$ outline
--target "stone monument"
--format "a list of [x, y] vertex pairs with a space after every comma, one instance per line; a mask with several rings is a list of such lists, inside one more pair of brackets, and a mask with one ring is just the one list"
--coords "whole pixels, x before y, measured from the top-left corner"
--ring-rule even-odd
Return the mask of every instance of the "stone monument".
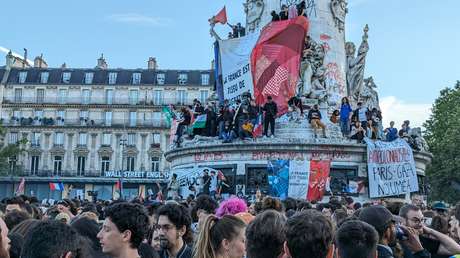
[[[357, 51], [353, 43], [345, 41], [345, 17], [348, 12], [346, 0], [306, 0], [304, 13], [309, 19], [309, 32], [305, 38], [297, 86], [297, 96], [302, 99], [305, 112], [301, 116], [296, 108], [276, 120], [276, 138], [257, 138], [249, 140], [238, 140], [225, 144], [216, 137], [196, 137], [191, 141], [184, 141], [181, 148], [173, 148], [164, 155], [170, 163], [172, 170], [177, 172], [206, 167], [222, 170], [233, 190], [228, 192], [235, 195], [237, 191], [252, 195], [257, 188], [264, 190], [268, 187], [266, 180], [267, 168], [267, 161], [279, 159], [300, 160], [317, 160], [324, 159], [331, 160], [331, 178], [346, 178], [347, 182], [366, 181], [367, 173], [366, 145], [343, 137], [338, 125], [329, 121], [332, 111], [339, 109], [342, 97], [349, 97], [353, 106], [362, 101], [367, 107], [380, 109], [378, 95], [373, 77], [364, 78], [365, 60], [369, 49], [368, 38], [369, 26], [364, 27], [362, 41]], [[279, 12], [282, 4], [297, 8], [302, 1], [298, 0], [244, 0], [244, 10], [246, 17], [246, 32], [251, 33], [258, 32], [272, 20], [271, 11]], [[414, 153], [417, 172], [422, 177], [432, 157], [425, 149], [425, 144], [418, 131], [413, 131], [411, 138], [416, 149]], [[327, 138], [316, 138], [306, 116], [308, 109], [318, 103], [323, 120], [327, 127]], [[369, 195], [357, 193], [354, 198], [361, 200], [367, 199]], [[211, 26], [211, 32], [214, 37], [218, 37]]]

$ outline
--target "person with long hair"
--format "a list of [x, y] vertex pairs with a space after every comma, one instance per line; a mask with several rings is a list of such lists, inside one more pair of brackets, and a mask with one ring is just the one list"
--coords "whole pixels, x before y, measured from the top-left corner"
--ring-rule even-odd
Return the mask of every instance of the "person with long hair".
[[348, 137], [350, 133], [350, 113], [351, 115], [353, 111], [351, 107], [351, 106], [347, 97], [343, 97], [342, 100], [340, 111], [340, 123], [341, 131], [344, 137]]
[[196, 243], [193, 256], [195, 258], [242, 258], [246, 255], [245, 240], [245, 234], [246, 224], [240, 219], [231, 215], [224, 215], [221, 219], [213, 215], [209, 215], [206, 219], [201, 230]]

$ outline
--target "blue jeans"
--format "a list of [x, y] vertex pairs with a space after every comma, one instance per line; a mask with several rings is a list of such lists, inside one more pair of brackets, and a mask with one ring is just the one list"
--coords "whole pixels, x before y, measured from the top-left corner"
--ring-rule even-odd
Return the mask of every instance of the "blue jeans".
[[223, 135], [225, 127], [225, 121], [220, 121], [218, 125], [219, 139], [224, 139]]
[[350, 123], [349, 119], [345, 120], [340, 120], [340, 123], [341, 131], [344, 136], [348, 136], [350, 133]]
[[232, 130], [228, 131], [230, 132], [222, 132], [222, 137], [224, 138], [221, 138], [225, 141], [229, 141], [231, 142], [235, 137], [235, 132]]

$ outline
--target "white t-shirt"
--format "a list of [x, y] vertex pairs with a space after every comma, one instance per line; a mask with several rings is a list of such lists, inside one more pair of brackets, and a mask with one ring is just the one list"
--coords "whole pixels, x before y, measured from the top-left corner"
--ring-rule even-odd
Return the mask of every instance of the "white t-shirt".
[[211, 176], [210, 187], [210, 192], [215, 191], [217, 191], [217, 186], [218, 182], [217, 180], [217, 176]]
[[363, 107], [361, 107], [358, 111], [358, 118], [360, 122], [365, 121], [367, 121], [367, 117], [366, 112], [367, 112], [367, 108]]

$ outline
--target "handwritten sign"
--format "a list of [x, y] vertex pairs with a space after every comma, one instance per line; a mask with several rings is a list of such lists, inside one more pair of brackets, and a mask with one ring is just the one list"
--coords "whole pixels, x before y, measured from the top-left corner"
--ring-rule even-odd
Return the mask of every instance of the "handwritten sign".
[[399, 195], [418, 191], [419, 189], [414, 159], [412, 150], [405, 140], [401, 139], [397, 139], [397, 140], [390, 142], [375, 141], [367, 140], [368, 164], [368, 172], [370, 197], [374, 198]]
[[305, 199], [307, 195], [310, 173], [310, 162], [307, 160], [291, 160], [289, 166], [289, 181], [288, 196], [297, 199]]
[[253, 81], [250, 66], [250, 55], [259, 37], [259, 33], [252, 33], [247, 36], [233, 39], [223, 40], [219, 42], [222, 72], [223, 90], [225, 100], [228, 99], [232, 104], [238, 99], [240, 99], [242, 94], [249, 91], [253, 95]]

